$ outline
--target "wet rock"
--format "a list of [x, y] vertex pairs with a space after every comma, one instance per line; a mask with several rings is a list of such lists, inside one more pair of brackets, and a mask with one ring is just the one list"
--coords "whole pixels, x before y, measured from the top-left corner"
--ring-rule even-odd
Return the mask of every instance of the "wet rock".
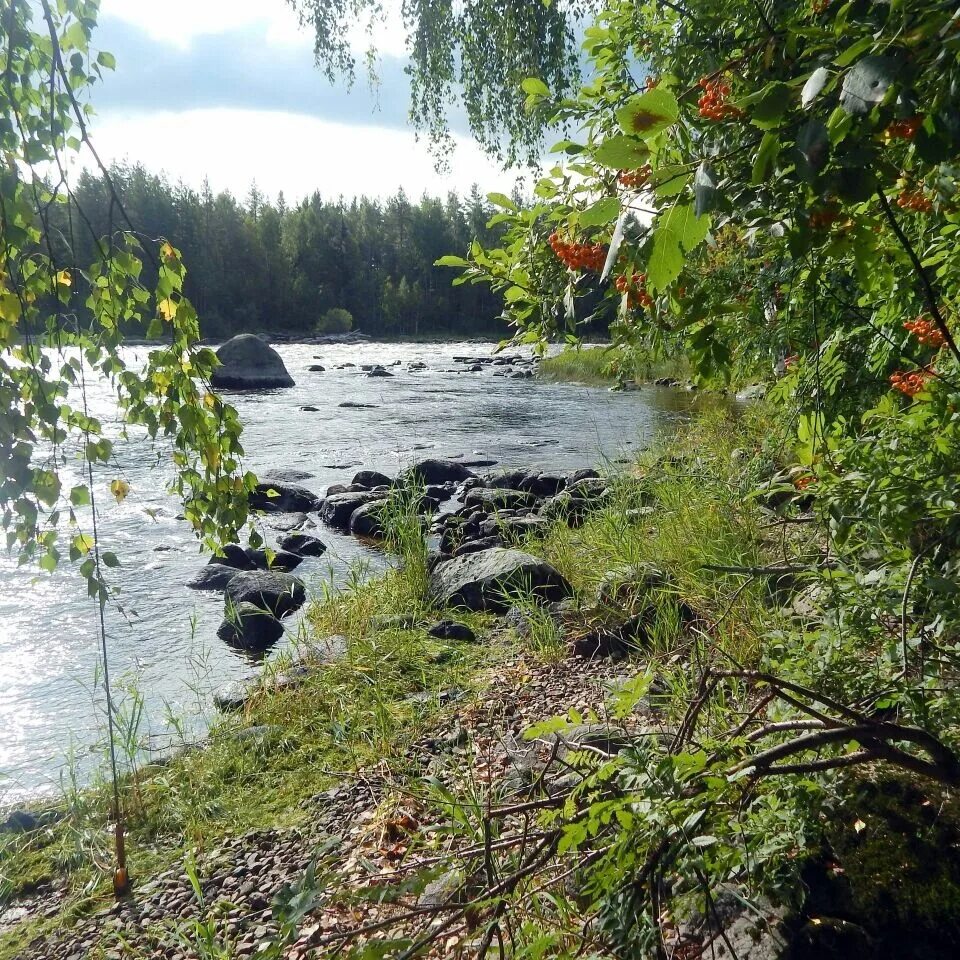
[[277, 617], [283, 617], [299, 608], [305, 602], [306, 596], [302, 582], [296, 578], [284, 573], [269, 571], [250, 571], [237, 573], [226, 586], [226, 596], [236, 609], [243, 603], [251, 603], [260, 608], [268, 611]]
[[338, 408], [353, 409], [377, 409], [379, 405], [363, 403], [358, 402], [346, 401], [338, 404]]
[[253, 561], [247, 554], [245, 549], [241, 546], [237, 544], [228, 544], [223, 546], [220, 554], [214, 554], [207, 563], [212, 564], [220, 564], [240, 570], [248, 570], [255, 569], [255, 565]]
[[320, 512], [321, 520], [335, 529], [345, 532], [349, 531], [351, 518], [354, 512], [365, 505], [384, 498], [383, 493], [363, 492], [345, 492], [326, 497]]
[[520, 483], [519, 489], [532, 494], [539, 498], [554, 496], [567, 486], [567, 479], [564, 475], [550, 473], [528, 474]]
[[571, 595], [572, 589], [564, 577], [548, 563], [531, 555], [512, 549], [494, 548], [480, 552], [458, 557], [439, 564], [432, 573], [430, 579], [431, 593], [436, 600], [448, 606], [503, 612], [511, 605], [510, 597], [521, 595], [543, 603], [559, 600]]
[[291, 514], [279, 514], [274, 516], [268, 521], [270, 526], [277, 531], [285, 533], [298, 530], [301, 528], [315, 525], [308, 517], [305, 513], [295, 513]]
[[283, 537], [278, 544], [282, 550], [304, 557], [318, 557], [327, 551], [326, 545], [318, 538], [307, 534], [299, 533], [292, 533]]
[[298, 408], [302, 412], [319, 412], [319, 408], [315, 406], [309, 405], [305, 405]]
[[250, 390], [293, 387], [295, 383], [287, 371], [280, 355], [262, 339], [248, 333], [231, 338], [216, 351], [221, 366], [211, 374], [211, 385], [218, 389]]
[[297, 469], [278, 469], [268, 471], [260, 476], [260, 481], [275, 484], [298, 483], [310, 479], [315, 475], [309, 472]]
[[472, 629], [465, 624], [450, 620], [442, 620], [427, 630], [428, 635], [437, 639], [450, 640], [458, 642], [469, 643], [475, 642], [476, 636]]
[[389, 487], [392, 483], [392, 479], [384, 474], [373, 470], [361, 470], [355, 474], [351, 482], [352, 485], [370, 489], [380, 486], [385, 486]]
[[230, 607], [227, 615], [218, 629], [217, 636], [230, 645], [241, 649], [262, 651], [273, 645], [283, 634], [283, 625], [270, 613], [253, 603], [243, 602]]
[[384, 539], [385, 533], [382, 518], [385, 505], [383, 499], [363, 504], [353, 511], [349, 520], [350, 532], [355, 536], [373, 539]]
[[189, 589], [205, 591], [224, 591], [232, 579], [244, 571], [224, 564], [208, 564], [192, 579], [185, 584]]
[[308, 367], [308, 372], [325, 372], [325, 367], [319, 364], [315, 364]]
[[473, 471], [461, 464], [451, 460], [435, 459], [425, 459], [413, 465], [402, 472], [397, 479], [397, 484], [404, 484], [415, 482], [425, 485], [439, 485], [451, 482], [458, 483], [478, 477]]
[[367, 371], [367, 376], [373, 378], [389, 378], [394, 376], [394, 374], [382, 367], [375, 367], [368, 372]]
[[315, 493], [303, 487], [292, 484], [260, 482], [248, 497], [251, 509], [267, 512], [292, 513], [307, 513], [319, 510], [322, 501]]

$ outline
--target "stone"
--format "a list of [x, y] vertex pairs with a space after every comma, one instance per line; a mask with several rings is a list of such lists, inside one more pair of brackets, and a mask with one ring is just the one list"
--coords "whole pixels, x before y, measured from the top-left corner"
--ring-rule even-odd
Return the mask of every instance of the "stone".
[[345, 401], [338, 404], [338, 408], [353, 409], [377, 409], [379, 405], [348, 401]]
[[312, 478], [315, 475], [309, 472], [297, 469], [276, 469], [268, 471], [260, 476], [261, 481], [273, 484], [298, 483]]
[[451, 460], [437, 459], [426, 459], [416, 463], [402, 472], [397, 479], [398, 485], [413, 482], [425, 485], [442, 485], [450, 482], [459, 483], [469, 479], [474, 479], [478, 476], [464, 465]]
[[308, 367], [308, 372], [325, 372], [325, 367], [319, 364], [315, 364]]
[[748, 402], [762, 399], [766, 396], [767, 388], [765, 384], [754, 384], [743, 388], [735, 394], [735, 399], [739, 402]]
[[321, 520], [335, 529], [345, 532], [349, 531], [351, 518], [354, 512], [364, 505], [384, 498], [383, 493], [363, 492], [345, 492], [329, 496], [324, 501], [320, 513]]
[[543, 473], [528, 475], [520, 482], [518, 489], [532, 494], [539, 498], [554, 496], [567, 486], [567, 478], [561, 474]]
[[275, 617], [283, 617], [301, 607], [307, 598], [302, 581], [288, 574], [270, 571], [249, 571], [236, 573], [226, 586], [226, 596], [235, 608], [246, 601], [272, 613]]
[[274, 529], [282, 533], [287, 533], [298, 530], [305, 527], [316, 526], [305, 513], [294, 513], [290, 514], [281, 514], [273, 515], [269, 521], [270, 526]]
[[572, 587], [557, 570], [543, 560], [518, 550], [498, 548], [491, 549], [455, 558], [438, 564], [430, 575], [430, 589], [434, 599], [448, 606], [497, 612], [503, 612], [511, 606], [511, 595], [529, 596], [542, 604], [564, 599], [572, 594]]
[[279, 540], [279, 545], [282, 550], [304, 557], [318, 557], [327, 551], [326, 545], [318, 538], [307, 534], [299, 533], [290, 533]]
[[373, 539], [383, 539], [385, 535], [382, 519], [384, 500], [376, 500], [364, 504], [354, 510], [350, 517], [350, 533], [355, 536]]
[[212, 563], [205, 567], [192, 579], [185, 584], [189, 589], [205, 591], [224, 591], [234, 577], [245, 571], [224, 564]]
[[319, 412], [319, 408], [315, 406], [309, 405], [304, 405], [299, 408], [301, 412]]
[[375, 367], [367, 373], [367, 377], [376, 378], [390, 378], [394, 376], [394, 374], [382, 367]]
[[449, 640], [466, 643], [475, 642], [476, 636], [472, 629], [465, 624], [450, 620], [442, 620], [427, 630], [428, 635], [436, 639]]
[[240, 649], [261, 651], [270, 648], [283, 634], [283, 625], [271, 614], [252, 602], [242, 602], [234, 606], [230, 606], [227, 615], [218, 629], [217, 636], [225, 642]]
[[596, 601], [603, 605], [623, 607], [630, 607], [650, 592], [670, 588], [671, 579], [665, 570], [651, 563], [618, 567], [605, 573], [596, 590]]
[[481, 506], [488, 510], [511, 509], [534, 506], [538, 500], [532, 493], [504, 488], [496, 488], [478, 487], [469, 491], [464, 499], [465, 506]]
[[215, 351], [221, 365], [211, 376], [211, 385], [217, 389], [249, 390], [292, 387], [296, 384], [287, 371], [280, 355], [261, 338], [251, 334], [244, 334], [232, 338]]
[[355, 474], [351, 482], [352, 485], [371, 489], [380, 486], [390, 486], [392, 482], [391, 478], [382, 473], [372, 470], [361, 470]]
[[319, 511], [322, 501], [316, 494], [306, 488], [291, 484], [260, 482], [249, 495], [249, 502], [251, 509], [274, 513], [306, 513]]

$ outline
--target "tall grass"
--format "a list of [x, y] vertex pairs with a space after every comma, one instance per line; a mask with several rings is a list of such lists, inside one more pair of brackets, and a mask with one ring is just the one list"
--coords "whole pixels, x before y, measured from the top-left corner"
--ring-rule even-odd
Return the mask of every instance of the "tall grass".
[[679, 378], [687, 377], [689, 371], [681, 360], [658, 360], [645, 351], [627, 349], [611, 345], [603, 346], [585, 346], [575, 348], [568, 348], [555, 356], [544, 358], [538, 371], [542, 377], [555, 381], [576, 382], [592, 385], [615, 384], [619, 382], [641, 382], [667, 376]]

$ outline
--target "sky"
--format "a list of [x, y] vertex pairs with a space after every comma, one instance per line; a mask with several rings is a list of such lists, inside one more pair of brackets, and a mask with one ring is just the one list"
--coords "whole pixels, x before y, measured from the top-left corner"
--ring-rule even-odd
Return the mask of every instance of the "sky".
[[[380, 86], [371, 91], [361, 65], [356, 84], [349, 92], [342, 82], [332, 85], [314, 65], [312, 37], [283, 0], [103, 0], [94, 46], [114, 54], [118, 69], [93, 88], [92, 99], [97, 115], [90, 132], [103, 159], [136, 162], [198, 188], [207, 176], [214, 191], [227, 189], [242, 197], [253, 182], [272, 199], [281, 191], [291, 203], [319, 189], [323, 196], [388, 196], [402, 186], [410, 197], [456, 190], [464, 193], [476, 182], [483, 191], [510, 190], [516, 175], [502, 172], [469, 138], [462, 117], [452, 117], [456, 146], [448, 174], [438, 174], [427, 146], [407, 125], [408, 95], [402, 26], [393, 15], [373, 35], [380, 55]], [[370, 41], [359, 25], [353, 38], [358, 52], [366, 51]]]

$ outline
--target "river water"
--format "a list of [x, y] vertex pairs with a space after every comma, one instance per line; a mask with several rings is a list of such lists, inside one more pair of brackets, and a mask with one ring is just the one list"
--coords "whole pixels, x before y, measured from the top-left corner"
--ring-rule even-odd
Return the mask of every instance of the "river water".
[[[346, 483], [361, 466], [393, 474], [416, 459], [430, 456], [496, 460], [499, 467], [538, 467], [549, 470], [573, 469], [630, 455], [684, 414], [687, 396], [658, 387], [620, 394], [599, 388], [495, 377], [490, 366], [481, 373], [457, 372], [454, 356], [490, 354], [491, 346], [465, 343], [403, 345], [369, 343], [357, 345], [286, 345], [278, 348], [297, 384], [294, 389], [228, 394], [245, 424], [246, 467], [262, 473], [272, 469], [299, 469], [313, 475], [301, 484], [321, 494], [330, 483]], [[221, 595], [189, 591], [184, 585], [206, 561], [166, 489], [173, 471], [167, 457], [151, 444], [130, 442], [117, 448], [119, 466], [132, 491], [121, 505], [110, 498], [106, 474], [97, 498], [102, 505], [101, 538], [120, 558], [122, 567], [111, 572], [120, 593], [106, 611], [110, 661], [124, 719], [141, 713], [137, 728], [155, 751], [200, 736], [211, 714], [210, 690], [232, 680], [251, 675], [260, 667], [216, 639], [223, 606]], [[72, 779], [87, 780], [102, 763], [105, 715], [100, 695], [96, 607], [86, 596], [85, 584], [69, 564], [53, 575], [17, 567], [16, 557], [0, 557], [0, 804], [38, 793], [55, 793]], [[314, 531], [330, 548], [324, 557], [306, 561], [295, 571], [313, 595], [344, 582], [358, 563], [373, 571], [386, 561], [377, 550], [318, 526]], [[393, 378], [368, 378], [359, 371], [360, 364], [388, 364], [401, 360]], [[106, 388], [94, 388], [91, 410], [109, 420], [111, 407]], [[374, 405], [365, 409], [339, 407], [343, 401]], [[417, 360], [428, 367], [415, 373], [406, 367]], [[321, 374], [306, 371], [317, 362], [327, 369]], [[303, 405], [317, 406], [318, 412], [301, 412]], [[332, 369], [350, 361], [357, 368]]]

